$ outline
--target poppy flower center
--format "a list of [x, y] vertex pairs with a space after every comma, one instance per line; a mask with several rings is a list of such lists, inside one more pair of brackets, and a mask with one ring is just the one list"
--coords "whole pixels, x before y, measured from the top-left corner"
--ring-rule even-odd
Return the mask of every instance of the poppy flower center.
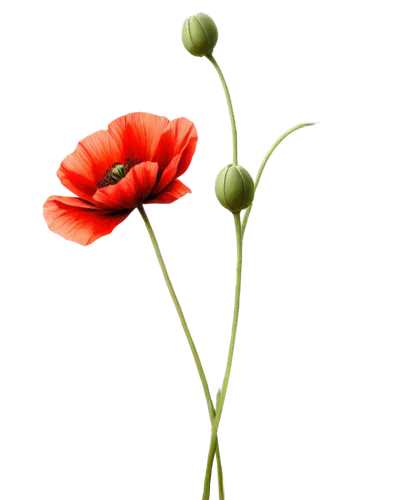
[[96, 183], [99, 188], [100, 188], [115, 184], [119, 182], [123, 178], [124, 178], [131, 169], [140, 162], [133, 158], [129, 158], [125, 160], [125, 165], [119, 162], [115, 163], [108, 168], [105, 173], [102, 179]]

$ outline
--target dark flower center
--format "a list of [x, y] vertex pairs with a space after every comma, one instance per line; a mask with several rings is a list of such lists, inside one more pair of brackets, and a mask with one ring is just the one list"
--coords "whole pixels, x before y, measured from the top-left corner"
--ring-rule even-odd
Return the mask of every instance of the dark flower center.
[[132, 168], [140, 162], [140, 161], [133, 158], [129, 158], [125, 160], [125, 165], [119, 162], [115, 163], [108, 168], [105, 173], [102, 179], [96, 183], [99, 188], [106, 187], [118, 183], [121, 179], [125, 177]]

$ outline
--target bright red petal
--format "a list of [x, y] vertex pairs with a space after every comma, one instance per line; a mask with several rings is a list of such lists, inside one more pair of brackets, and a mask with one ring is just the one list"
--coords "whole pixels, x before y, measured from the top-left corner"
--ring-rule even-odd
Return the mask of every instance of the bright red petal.
[[80, 197], [87, 199], [91, 199], [91, 197], [97, 188], [92, 169], [92, 163], [90, 157], [79, 143], [74, 152], [66, 157], [61, 164], [57, 172], [57, 175], [63, 185], [73, 193]]
[[177, 174], [177, 170], [181, 159], [181, 154], [175, 156], [168, 166], [163, 172], [156, 186], [153, 191], [153, 194], [156, 194], [160, 192], [164, 189], [176, 178]]
[[[169, 126], [162, 135], [158, 144], [154, 159], [159, 163], [160, 169], [162, 171], [166, 168], [172, 159], [178, 154], [182, 153], [182, 166], [178, 167], [179, 176], [188, 168], [196, 146], [198, 137], [194, 124], [186, 118], [179, 118], [170, 122]], [[187, 153], [184, 154], [186, 148], [189, 148]]]
[[158, 164], [153, 162], [145, 162], [135, 166], [132, 170], [135, 181], [136, 189], [136, 199], [138, 204], [142, 204], [148, 197], [154, 188], [156, 183], [159, 170]]
[[191, 138], [188, 142], [182, 154], [180, 163], [179, 164], [177, 173], [176, 177], [180, 177], [183, 173], [185, 173], [189, 166], [196, 149], [198, 138], [196, 133], [196, 136]]
[[108, 131], [116, 143], [122, 145], [123, 151], [122, 151], [124, 159], [129, 158], [129, 151], [125, 148], [126, 138], [126, 113], [121, 113], [118, 115], [113, 117], [110, 121], [106, 123], [105, 127]]
[[148, 162], [144, 162], [133, 167], [124, 178], [117, 183], [103, 188], [98, 189], [93, 197], [94, 201], [102, 206], [115, 210], [123, 210], [127, 209], [131, 210], [142, 204], [150, 194], [156, 182], [158, 171], [158, 167], [157, 163]]
[[191, 190], [179, 180], [174, 180], [159, 194], [155, 198], [150, 200], [144, 203], [152, 204], [150, 203], [168, 204], [173, 202], [187, 194], [192, 192]]
[[147, 113], [137, 112], [119, 118], [110, 123], [108, 129], [110, 133], [115, 140], [124, 144], [126, 158], [131, 158], [139, 162], [152, 161], [162, 133], [166, 130], [170, 122], [167, 118]]
[[79, 142], [77, 147], [74, 152], [66, 157], [61, 164], [57, 174], [63, 185], [75, 194], [89, 200], [97, 189], [97, 182], [104, 176], [107, 169], [116, 162], [123, 162], [124, 158], [123, 152], [121, 144], [116, 142], [109, 132], [103, 130], [90, 135]]
[[97, 210], [92, 204], [88, 203], [84, 200], [78, 198], [58, 196], [52, 196], [47, 199], [44, 205], [43, 215], [50, 230], [67, 239], [85, 246], [90, 244], [99, 238], [108, 234], [129, 215], [130, 211], [122, 213], [117, 213], [105, 210]]
[[[125, 153], [123, 144], [110, 134], [108, 128], [104, 127], [95, 130], [78, 141], [75, 148], [82, 148], [87, 154], [90, 160], [90, 170], [95, 184], [103, 178], [107, 170], [115, 163], [125, 163]], [[75, 150], [71, 152], [74, 154]]]

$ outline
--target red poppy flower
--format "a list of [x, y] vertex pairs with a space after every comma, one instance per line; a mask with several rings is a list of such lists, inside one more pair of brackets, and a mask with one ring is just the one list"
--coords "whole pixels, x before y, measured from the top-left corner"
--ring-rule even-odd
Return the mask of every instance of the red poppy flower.
[[198, 138], [194, 124], [185, 118], [179, 118], [170, 122], [167, 118], [145, 113], [137, 112], [118, 118], [109, 124], [108, 129], [97, 132], [80, 141], [75, 151], [64, 159], [59, 168], [57, 174], [62, 184], [78, 197], [50, 196], [45, 203], [43, 214], [50, 230], [68, 239], [86, 246], [102, 236], [109, 234], [120, 223], [138, 206], [149, 203], [171, 203], [192, 191], [177, 179], [187, 170], [196, 148]]

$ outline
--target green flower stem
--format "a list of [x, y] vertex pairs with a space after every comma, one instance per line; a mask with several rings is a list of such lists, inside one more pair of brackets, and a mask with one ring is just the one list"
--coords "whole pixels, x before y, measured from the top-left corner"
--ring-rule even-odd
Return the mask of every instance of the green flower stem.
[[[143, 206], [139, 206], [138, 209], [142, 217], [147, 229], [163, 274], [167, 286], [174, 304], [190, 347], [201, 381], [206, 399], [210, 420], [213, 427], [215, 418], [216, 413], [214, 407], [211, 397], [206, 377], [196, 348], [188, 327], [182, 310], [169, 276], [156, 238], [149, 220]], [[220, 500], [224, 500], [224, 491], [222, 467], [218, 443], [216, 440], [217, 444], [214, 448], [217, 457], [220, 499]]]
[[215, 417], [211, 435], [206, 471], [204, 483], [203, 500], [209, 500], [212, 469], [214, 456], [217, 445], [217, 433], [223, 409], [231, 371], [233, 357], [238, 323], [241, 286], [242, 260], [242, 238], [240, 213], [234, 213], [234, 218], [236, 234], [237, 254], [236, 281], [234, 308], [231, 337], [228, 358], [223, 382], [219, 398], [217, 396], [217, 404]]
[[210, 54], [211, 55], [206, 56], [215, 68], [219, 76], [225, 93], [230, 115], [231, 125], [232, 130], [233, 150], [233, 164], [234, 166], [238, 164], [237, 143], [237, 132], [234, 114], [230, 95], [225, 79], [221, 70], [219, 66], [214, 57]]
[[[299, 129], [309, 126], [315, 125], [315, 122], [307, 122], [305, 123], [301, 123], [291, 128], [278, 138], [269, 150], [263, 160], [260, 166], [255, 182], [255, 191], [258, 185], [265, 166], [270, 157], [278, 145], [289, 135]], [[252, 207], [253, 203], [246, 209], [243, 219], [242, 224], [242, 238], [243, 238], [245, 230]]]

